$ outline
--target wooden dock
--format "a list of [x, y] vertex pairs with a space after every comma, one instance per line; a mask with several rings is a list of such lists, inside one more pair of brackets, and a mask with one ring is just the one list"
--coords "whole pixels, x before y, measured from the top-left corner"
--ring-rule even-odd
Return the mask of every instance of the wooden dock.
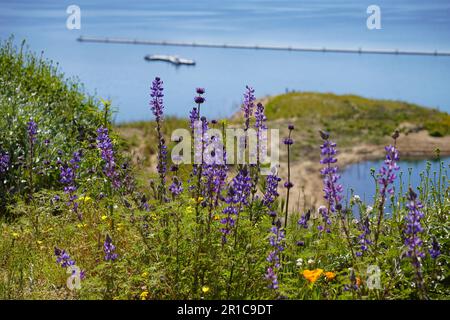
[[356, 49], [336, 48], [315, 48], [288, 46], [252, 45], [226, 44], [203, 43], [189, 42], [163, 41], [141, 40], [137, 39], [121, 38], [98, 37], [80, 36], [77, 40], [81, 42], [109, 43], [120, 44], [131, 44], [142, 45], [165, 46], [192, 47], [237, 49], [252, 50], [292, 51], [303, 52], [341, 53], [364, 54], [402, 55], [433, 56], [450, 56], [450, 51], [417, 51], [382, 49], [366, 49], [360, 48]]

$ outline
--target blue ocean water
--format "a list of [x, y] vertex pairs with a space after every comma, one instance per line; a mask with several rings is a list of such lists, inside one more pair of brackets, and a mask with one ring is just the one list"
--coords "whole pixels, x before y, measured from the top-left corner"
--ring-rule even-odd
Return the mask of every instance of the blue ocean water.
[[[364, 201], [369, 204], [373, 203], [374, 197], [376, 190], [376, 182], [370, 175], [371, 169], [375, 169], [376, 175], [383, 164], [383, 160], [378, 160], [374, 161], [368, 161], [351, 165], [343, 170], [340, 182], [344, 188], [346, 196], [345, 198], [348, 199], [352, 192]], [[422, 176], [427, 177], [427, 161], [417, 160], [403, 160], [399, 162], [400, 169], [396, 173], [397, 177], [394, 184], [394, 189], [397, 194], [400, 190], [402, 184], [403, 192], [407, 192], [409, 185], [415, 190], [422, 184]], [[436, 186], [440, 174], [442, 179], [448, 187], [448, 177], [450, 173], [450, 156], [439, 160], [434, 159], [429, 161], [429, 179], [435, 181]]]
[[[210, 117], [230, 116], [241, 102], [245, 84], [255, 86], [257, 96], [283, 93], [286, 89], [293, 90], [359, 94], [367, 97], [403, 100], [450, 111], [450, 91], [447, 86], [450, 75], [450, 57], [430, 57], [255, 51], [220, 49], [162, 47], [130, 45], [82, 43], [75, 41], [81, 35], [137, 38], [141, 39], [227, 43], [325, 47], [402, 49], [409, 50], [450, 50], [450, 0], [376, 0], [381, 9], [382, 30], [368, 30], [366, 26], [367, 8], [374, 1], [358, 0], [297, 0], [142, 0], [136, 1], [54, 0], [0, 0], [0, 37], [3, 41], [13, 33], [18, 44], [24, 38], [34, 52], [44, 51], [46, 57], [59, 62], [67, 76], [78, 76], [89, 92], [112, 100], [117, 110], [116, 122], [152, 119], [148, 106], [149, 88], [152, 78], [159, 76], [164, 80], [166, 89], [166, 113], [183, 117], [191, 107], [195, 88], [201, 86], [207, 89], [205, 114]], [[148, 54], [174, 54], [197, 61], [196, 67], [175, 67], [162, 62], [147, 62], [142, 58]], [[81, 30], [67, 30], [66, 25], [66, 8], [74, 3], [81, 8]]]

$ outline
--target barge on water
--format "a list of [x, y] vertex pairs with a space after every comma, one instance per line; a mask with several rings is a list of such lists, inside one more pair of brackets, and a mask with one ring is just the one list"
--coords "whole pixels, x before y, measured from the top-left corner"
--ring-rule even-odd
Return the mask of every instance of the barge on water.
[[177, 56], [167, 55], [159, 55], [155, 54], [157, 55], [147, 55], [143, 58], [148, 61], [162, 61], [171, 63], [178, 66], [179, 65], [194, 65], [197, 63], [193, 60], [181, 58]]

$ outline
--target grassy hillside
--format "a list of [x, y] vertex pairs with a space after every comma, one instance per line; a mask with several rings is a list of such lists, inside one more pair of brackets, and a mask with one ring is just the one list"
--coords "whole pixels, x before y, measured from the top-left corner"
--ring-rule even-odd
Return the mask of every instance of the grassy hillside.
[[344, 145], [358, 142], [380, 143], [384, 137], [391, 135], [394, 130], [399, 129], [403, 134], [424, 129], [428, 131], [430, 135], [439, 137], [450, 134], [450, 114], [404, 102], [384, 100], [369, 99], [354, 95], [341, 95], [305, 92], [296, 92], [270, 98], [266, 106], [267, 117], [272, 120], [277, 119], [288, 119], [296, 124], [299, 131], [307, 140], [311, 139], [313, 143], [317, 142], [316, 133], [319, 128], [335, 133], [336, 138]]

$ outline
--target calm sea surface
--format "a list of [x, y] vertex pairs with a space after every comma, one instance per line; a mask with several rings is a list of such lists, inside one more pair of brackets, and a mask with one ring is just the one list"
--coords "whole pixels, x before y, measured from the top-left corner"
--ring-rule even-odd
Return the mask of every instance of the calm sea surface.
[[[369, 31], [366, 26], [367, 7], [375, 1], [355, 0], [311, 0], [307, 1], [281, 0], [179, 0], [100, 1], [88, 0], [16, 0], [12, 1], [0, 0], [0, 38], [4, 39], [14, 33], [17, 43], [24, 38], [36, 53], [44, 49], [46, 57], [59, 62], [63, 71], [69, 76], [78, 76], [89, 92], [112, 100], [118, 111], [116, 118], [117, 122], [152, 119], [148, 106], [148, 89], [153, 77], [157, 75], [164, 79], [166, 90], [166, 113], [180, 116], [186, 115], [191, 106], [195, 87], [204, 86], [207, 90], [207, 105], [204, 109], [208, 117], [229, 116], [239, 105], [245, 84], [255, 86], [257, 96], [283, 93], [286, 89], [357, 94], [369, 97], [404, 100], [450, 111], [450, 57], [391, 56], [346, 54], [255, 51], [220, 49], [162, 47], [110, 44], [78, 43], [75, 38], [82, 35], [121, 37], [160, 40], [325, 47], [439, 50], [450, 50], [450, 0], [376, 0], [381, 9], [382, 29]], [[161, 62], [147, 62], [142, 58], [148, 54], [174, 54], [197, 61], [196, 67], [177, 67]], [[81, 30], [67, 30], [66, 25], [66, 7], [76, 3], [81, 9]]]

